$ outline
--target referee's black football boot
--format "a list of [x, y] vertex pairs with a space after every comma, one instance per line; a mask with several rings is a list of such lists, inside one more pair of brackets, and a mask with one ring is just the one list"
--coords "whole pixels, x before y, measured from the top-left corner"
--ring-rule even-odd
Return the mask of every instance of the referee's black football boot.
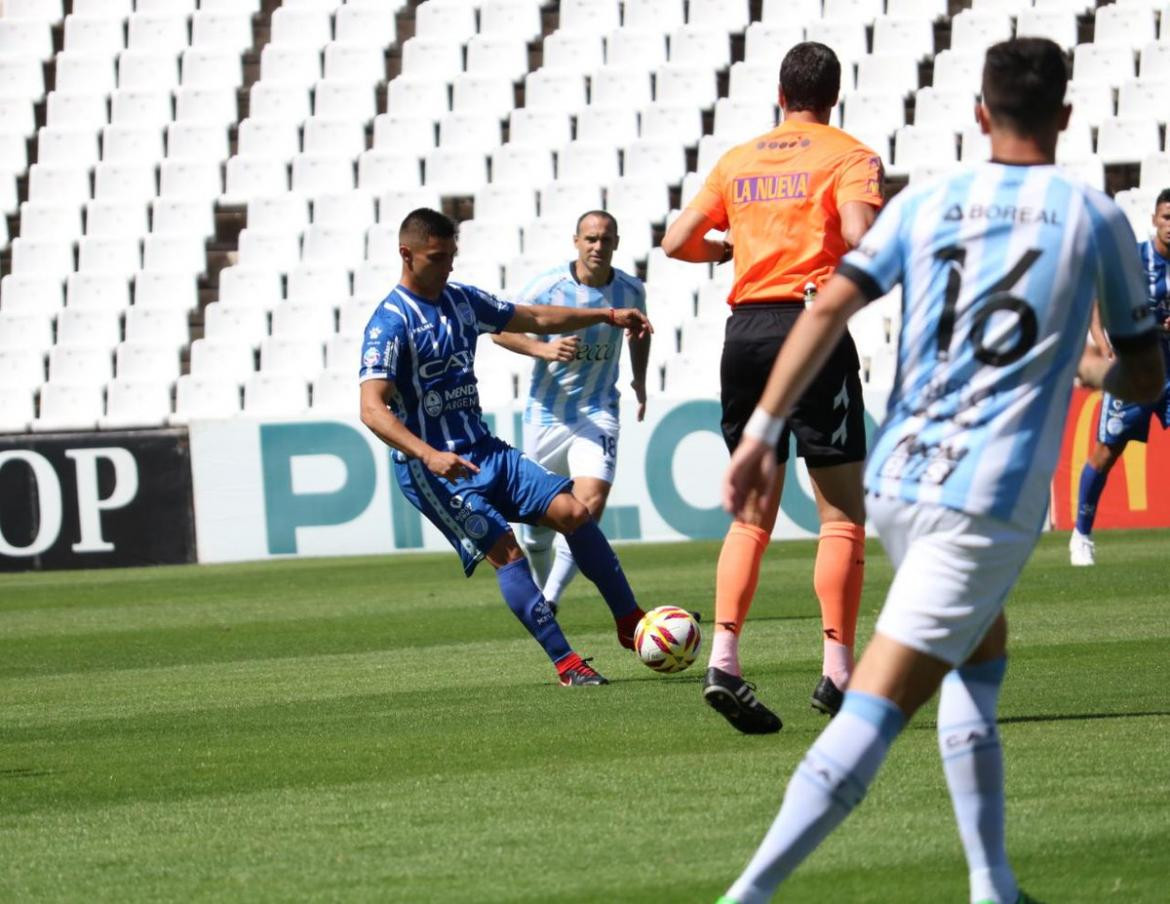
[[733, 727], [745, 734], [766, 734], [778, 732], [782, 727], [781, 719], [761, 703], [755, 695], [754, 687], [740, 677], [728, 673], [716, 667], [710, 667], [704, 679], [702, 692], [704, 701], [727, 719]]
[[839, 712], [843, 701], [843, 693], [828, 676], [822, 675], [811, 696], [810, 702], [813, 709], [832, 718]]
[[576, 654], [572, 654], [570, 661], [564, 669], [558, 669], [560, 686], [592, 686], [609, 684], [608, 680], [589, 665], [590, 659], [582, 659]]

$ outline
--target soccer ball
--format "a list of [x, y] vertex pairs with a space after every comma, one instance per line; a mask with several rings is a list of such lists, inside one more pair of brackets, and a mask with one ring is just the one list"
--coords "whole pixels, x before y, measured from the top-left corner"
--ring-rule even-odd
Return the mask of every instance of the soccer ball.
[[701, 636], [698, 623], [690, 612], [675, 606], [661, 606], [647, 612], [637, 625], [634, 635], [635, 650], [642, 661], [653, 670], [666, 673], [672, 673], [684, 670], [694, 662], [700, 648]]

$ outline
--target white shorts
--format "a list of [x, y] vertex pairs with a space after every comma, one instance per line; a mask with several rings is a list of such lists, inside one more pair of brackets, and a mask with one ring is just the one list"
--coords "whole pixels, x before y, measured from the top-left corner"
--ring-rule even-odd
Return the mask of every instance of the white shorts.
[[602, 414], [571, 424], [544, 425], [524, 423], [524, 453], [548, 470], [564, 476], [596, 478], [612, 485], [615, 477], [619, 427], [616, 417], [606, 414]]
[[1003, 603], [1035, 547], [1039, 533], [997, 519], [969, 514], [934, 504], [913, 503], [869, 495], [866, 509], [896, 570], [875, 630], [905, 645], [955, 665], [963, 663], [975, 649], [1003, 607]]

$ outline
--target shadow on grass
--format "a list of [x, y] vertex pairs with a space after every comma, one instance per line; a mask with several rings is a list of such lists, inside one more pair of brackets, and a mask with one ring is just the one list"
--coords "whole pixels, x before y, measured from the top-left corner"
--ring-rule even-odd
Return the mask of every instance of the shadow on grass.
[[38, 777], [42, 777], [55, 774], [52, 770], [41, 770], [25, 767], [17, 767], [13, 768], [0, 769], [0, 779], [8, 779]]
[[1041, 723], [1065, 721], [1099, 720], [1114, 719], [1145, 718], [1170, 716], [1170, 711], [1137, 711], [1139, 712], [1117, 713], [1059, 714], [1040, 716], [1024, 716], [1002, 717], [997, 720], [999, 724], [1026, 723]]

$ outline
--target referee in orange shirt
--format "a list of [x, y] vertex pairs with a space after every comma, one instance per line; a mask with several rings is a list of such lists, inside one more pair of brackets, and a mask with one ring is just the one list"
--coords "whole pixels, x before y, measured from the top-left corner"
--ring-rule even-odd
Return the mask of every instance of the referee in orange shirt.
[[[840, 89], [840, 63], [831, 49], [820, 43], [804, 42], [788, 51], [780, 68], [779, 103], [784, 119], [779, 127], [729, 151], [717, 163], [702, 189], [667, 231], [661, 245], [668, 256], [691, 262], [734, 262], [735, 272], [721, 364], [722, 433], [732, 451], [743, 434], [758, 435], [762, 427], [750, 419], [779, 349], [810, 296], [829, 278], [843, 254], [857, 245], [881, 206], [882, 163], [874, 151], [828, 123]], [[824, 641], [823, 673], [812, 695], [813, 708], [835, 715], [853, 667], [853, 649], [864, 567], [864, 503], [861, 477], [865, 455], [864, 412], [857, 351], [848, 332], [791, 415], [776, 447], [779, 462], [787, 461], [790, 430], [811, 477], [821, 526], [813, 582], [821, 606]], [[704, 699], [742, 733], [757, 734], [779, 731], [782, 721], [758, 700], [742, 676], [737, 644], [758, 583], [760, 564], [777, 516], [784, 474], [781, 467], [773, 493], [748, 501], [743, 519], [733, 522], [723, 543], [716, 577], [716, 628], [703, 689]], [[711, 229], [728, 230], [735, 245], [704, 238]]]

